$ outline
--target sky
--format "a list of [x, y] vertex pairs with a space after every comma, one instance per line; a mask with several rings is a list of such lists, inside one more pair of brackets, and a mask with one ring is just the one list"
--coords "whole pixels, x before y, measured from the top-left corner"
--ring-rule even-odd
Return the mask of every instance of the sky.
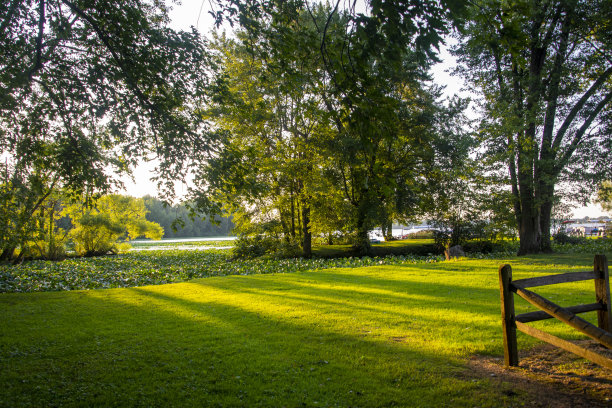
[[[210, 2], [206, 0], [182, 0], [181, 4], [174, 4], [170, 13], [171, 27], [178, 30], [190, 30], [191, 25], [195, 27], [202, 33], [207, 34], [213, 27], [213, 19], [208, 13]], [[462, 89], [464, 83], [460, 78], [451, 75], [448, 71], [456, 62], [446, 49], [441, 49], [440, 57], [443, 61], [432, 68], [435, 83], [445, 85], [445, 94], [451, 96], [455, 94], [465, 97], [470, 95]], [[133, 172], [135, 182], [125, 176], [123, 180], [125, 187], [125, 193], [138, 197], [146, 195], [157, 196], [157, 189], [155, 183], [150, 181], [155, 167], [154, 162], [140, 164]], [[600, 206], [596, 204], [592, 204], [585, 207], [578, 208], [573, 211], [573, 217], [580, 218], [587, 216], [594, 218], [607, 214], [603, 212]], [[188, 185], [180, 184], [176, 187], [176, 192], [179, 197], [186, 194]]]

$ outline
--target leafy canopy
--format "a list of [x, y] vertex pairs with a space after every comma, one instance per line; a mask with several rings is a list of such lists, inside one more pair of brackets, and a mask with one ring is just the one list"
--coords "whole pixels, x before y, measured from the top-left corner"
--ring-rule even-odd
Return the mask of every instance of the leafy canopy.
[[101, 196], [91, 208], [79, 203], [73, 204], [65, 208], [64, 214], [70, 218], [74, 227], [69, 234], [74, 244], [75, 253], [87, 256], [106, 254], [110, 252], [117, 253], [119, 249], [117, 242], [131, 240], [142, 236], [152, 239], [161, 239], [164, 233], [163, 229], [159, 224], [146, 220], [147, 211], [143, 199], [114, 194]]

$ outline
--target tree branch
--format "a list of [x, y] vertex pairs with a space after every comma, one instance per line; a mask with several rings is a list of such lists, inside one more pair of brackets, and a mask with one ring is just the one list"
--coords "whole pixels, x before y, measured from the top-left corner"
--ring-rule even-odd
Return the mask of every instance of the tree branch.
[[612, 74], [612, 66], [603, 72], [600, 76], [577, 102], [572, 109], [557, 132], [552, 147], [553, 151], [557, 151], [560, 146], [567, 131], [579, 112], [584, 106], [589, 99], [607, 80]]
[[561, 31], [561, 39], [557, 53], [554, 62], [550, 81], [548, 94], [546, 98], [548, 102], [545, 114], [543, 134], [540, 155], [540, 160], [544, 159], [550, 150], [552, 142], [552, 138], [558, 103], [559, 87], [561, 80], [561, 73], [566, 56], [568, 45], [570, 26], [570, 19], [567, 15], [562, 24]]
[[39, 0], [39, 11], [38, 32], [36, 40], [36, 52], [35, 61], [33, 67], [29, 70], [28, 74], [28, 78], [31, 83], [33, 77], [36, 72], [42, 68], [42, 44], [44, 32], [45, 18], [45, 5], [44, 0]]
[[[553, 18], [549, 26], [545, 36], [543, 40], [542, 41], [542, 48], [546, 49], [550, 44], [552, 41], [555, 30], [555, 28], [561, 16], [561, 14], [562, 8], [560, 4], [557, 8]], [[566, 20], [569, 20], [569, 17], [566, 16]]]
[[177, 122], [175, 119], [161, 111], [158, 107], [147, 98], [137, 84], [130, 71], [115, 49], [112, 45], [109, 37], [101, 28], [96, 21], [75, 4], [68, 0], [60, 0], [65, 4], [76, 14], [89, 23], [92, 28], [108, 50], [118, 66], [124, 75], [128, 85], [136, 95], [143, 106], [147, 107], [151, 113], [164, 117], [183, 132], [193, 137], [199, 137], [196, 133], [187, 128], [182, 124]]
[[612, 99], [612, 91], [609, 91], [606, 95], [597, 105], [589, 115], [583, 124], [580, 128], [576, 133], [571, 143], [568, 147], [565, 153], [561, 159], [555, 167], [555, 174], [558, 174], [565, 166], [569, 161], [571, 157], [579, 145], [582, 141], [582, 138], [594, 120], [601, 111]]

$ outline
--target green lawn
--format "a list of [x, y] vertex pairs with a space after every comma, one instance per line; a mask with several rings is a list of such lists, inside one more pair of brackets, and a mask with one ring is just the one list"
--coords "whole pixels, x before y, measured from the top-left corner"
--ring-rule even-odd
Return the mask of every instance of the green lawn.
[[[85, 291], [0, 294], [0, 406], [241, 406], [292, 407], [347, 406], [372, 407], [407, 406], [435, 407], [509, 406], [520, 405], [521, 394], [515, 395], [486, 381], [474, 381], [464, 376], [467, 359], [474, 354], [501, 355], [498, 265], [507, 262], [512, 263], [515, 278], [591, 268], [592, 256], [574, 254], [502, 260], [467, 260], [436, 263], [313, 270], [282, 274], [213, 277], [166, 285]], [[564, 291], [554, 294], [552, 286], [538, 292], [564, 305], [594, 302], [593, 282], [557, 285]], [[580, 338], [564, 326], [546, 324], [547, 330], [567, 338]], [[537, 342], [519, 333], [519, 349], [530, 347]], [[517, 301], [517, 313], [531, 309]]]

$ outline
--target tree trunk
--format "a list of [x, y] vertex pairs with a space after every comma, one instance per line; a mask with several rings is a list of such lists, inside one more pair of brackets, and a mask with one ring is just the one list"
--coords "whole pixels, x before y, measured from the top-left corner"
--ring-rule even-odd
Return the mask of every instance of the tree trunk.
[[370, 254], [371, 249], [371, 245], [369, 237], [369, 232], [367, 208], [367, 204], [362, 201], [358, 208], [356, 239], [353, 247], [358, 256], [365, 256]]
[[303, 257], [308, 258], [312, 258], [312, 235], [310, 229], [310, 206], [306, 203], [302, 201], [302, 214], [303, 240], [302, 245], [303, 253]]
[[13, 259], [12, 263], [13, 265], [17, 265], [22, 263], [25, 257], [25, 250], [24, 252], [23, 247], [24, 245], [22, 243], [21, 248], [19, 254], [17, 257]]
[[539, 212], [534, 207], [533, 199], [527, 201], [523, 197], [522, 204], [522, 212], [521, 221], [519, 227], [519, 233], [520, 245], [518, 253], [519, 256], [529, 254], [540, 253], [541, 238], [542, 238]]
[[16, 248], [14, 247], [8, 247], [10, 248], [5, 248], [0, 255], [0, 262], [9, 262], [12, 260]]
[[540, 220], [541, 228], [541, 239], [540, 248], [541, 252], [548, 253], [552, 253], [550, 229], [551, 227], [552, 200], [547, 200], [542, 204], [541, 209], [541, 215]]
[[541, 47], [539, 40], [539, 32], [543, 16], [538, 9], [535, 20], [531, 22], [531, 33], [530, 55], [525, 108], [526, 117], [525, 130], [521, 138], [519, 133], [518, 146], [519, 157], [518, 166], [518, 177], [521, 205], [521, 215], [519, 229], [520, 245], [518, 255], [522, 255], [540, 252], [541, 239], [540, 208], [538, 184], [541, 176], [541, 169], [538, 162], [537, 131], [536, 113], [542, 97], [542, 71], [546, 56], [546, 49]]
[[291, 208], [291, 235], [294, 240], [296, 236], [295, 219], [295, 213], [294, 196], [293, 183], [292, 185], [290, 194]]
[[387, 221], [383, 223], [381, 228], [385, 241], [389, 241], [393, 240], [392, 227], [392, 221]]

